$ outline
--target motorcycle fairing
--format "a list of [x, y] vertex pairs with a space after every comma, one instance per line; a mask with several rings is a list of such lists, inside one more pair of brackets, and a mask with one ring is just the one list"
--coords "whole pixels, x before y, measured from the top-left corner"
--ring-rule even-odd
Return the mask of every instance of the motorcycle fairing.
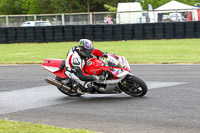
[[98, 75], [103, 71], [107, 71], [111, 73], [115, 77], [112, 79], [117, 79], [121, 78], [126, 75], [130, 72], [130, 67], [131, 66], [127, 65], [127, 62], [125, 58], [121, 56], [117, 56], [115, 55], [109, 54], [108, 58], [104, 61], [101, 60], [96, 58], [92, 58], [87, 61], [85, 66], [84, 68], [85, 72], [91, 75]]
[[96, 58], [92, 58], [87, 61], [85, 66], [84, 69], [85, 72], [91, 75], [98, 75], [104, 70], [105, 71], [109, 71], [111, 70], [106, 67], [104, 67], [103, 61], [100, 60]]
[[56, 75], [62, 78], [68, 78], [65, 74], [65, 60], [59, 59], [45, 59], [42, 65], [42, 69], [43, 68]]
[[125, 57], [121, 56], [119, 56], [112, 54], [110, 54], [108, 55], [112, 57], [119, 62], [118, 67], [122, 68], [126, 68], [124, 69], [130, 72], [130, 66]]

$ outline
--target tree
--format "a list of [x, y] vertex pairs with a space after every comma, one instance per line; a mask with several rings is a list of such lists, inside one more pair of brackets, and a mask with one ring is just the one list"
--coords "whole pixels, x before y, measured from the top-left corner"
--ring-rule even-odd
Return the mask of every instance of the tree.
[[[112, 12], [117, 10], [117, 6], [119, 2], [140, 2], [144, 10], [148, 10], [148, 4], [152, 4], [152, 5], [154, 9], [172, 0], [0, 0], [0, 14], [30, 14], [59, 13], [65, 13], [86, 12], [99, 12], [110, 11]], [[177, 0], [177, 1], [190, 5], [194, 6], [196, 3], [200, 3], [199, 0]]]
[[23, 11], [22, 12], [26, 14], [36, 14], [40, 13], [40, 9], [41, 10], [38, 5], [37, 0], [22, 0], [22, 5]]
[[104, 4], [104, 8], [108, 10], [110, 12], [116, 12], [117, 11], [117, 7], [109, 6], [111, 5]]
[[53, 12], [55, 9], [56, 8], [52, 5], [50, 0], [37, 0], [37, 2], [41, 11], [39, 12], [45, 14], [52, 13], [53, 13]]
[[51, 2], [48, 0], [22, 0], [22, 3], [23, 13], [28, 14], [34, 14], [49, 13], [53, 13], [53, 9], [54, 9], [52, 6]]
[[77, 9], [77, 4], [78, 6], [77, 0], [49, 0], [51, 4], [51, 6], [55, 9], [51, 12], [56, 13], [70, 13], [75, 12], [80, 9]]
[[90, 12], [105, 11], [104, 7], [104, 3], [105, 3], [109, 0], [51, 0], [52, 7], [53, 5], [55, 8], [54, 12], [59, 13], [65, 13], [82, 12]]
[[16, 0], [18, 1], [14, 0], [0, 0], [0, 14], [22, 14], [21, 2], [23, 1], [20, 0]]

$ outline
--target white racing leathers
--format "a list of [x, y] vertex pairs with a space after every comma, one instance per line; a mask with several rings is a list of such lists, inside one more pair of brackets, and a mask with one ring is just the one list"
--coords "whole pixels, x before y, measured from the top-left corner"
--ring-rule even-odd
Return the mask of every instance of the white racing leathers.
[[86, 82], [93, 81], [96, 79], [92, 76], [87, 74], [86, 75], [83, 69], [85, 64], [86, 60], [85, 58], [81, 58], [81, 56], [79, 54], [79, 47], [74, 47], [68, 52], [66, 62], [65, 66], [66, 64], [66, 70], [65, 74], [70, 78], [74, 80], [86, 88], [88, 88], [88, 85], [87, 87]]

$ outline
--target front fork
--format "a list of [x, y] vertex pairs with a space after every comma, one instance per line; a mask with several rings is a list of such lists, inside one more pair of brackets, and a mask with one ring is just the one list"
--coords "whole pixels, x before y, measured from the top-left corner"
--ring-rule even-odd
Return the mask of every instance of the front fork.
[[132, 74], [130, 73], [126, 75], [118, 84], [118, 85], [121, 90], [123, 90], [128, 87], [127, 84], [127, 80], [131, 78]]

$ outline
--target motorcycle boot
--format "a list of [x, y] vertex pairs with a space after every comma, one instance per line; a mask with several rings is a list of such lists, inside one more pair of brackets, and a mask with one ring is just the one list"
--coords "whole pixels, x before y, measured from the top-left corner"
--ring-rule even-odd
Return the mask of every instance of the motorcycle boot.
[[87, 93], [87, 89], [80, 84], [75, 81], [73, 81], [72, 84], [72, 92], [77, 92], [81, 94], [85, 94], [86, 91]]

